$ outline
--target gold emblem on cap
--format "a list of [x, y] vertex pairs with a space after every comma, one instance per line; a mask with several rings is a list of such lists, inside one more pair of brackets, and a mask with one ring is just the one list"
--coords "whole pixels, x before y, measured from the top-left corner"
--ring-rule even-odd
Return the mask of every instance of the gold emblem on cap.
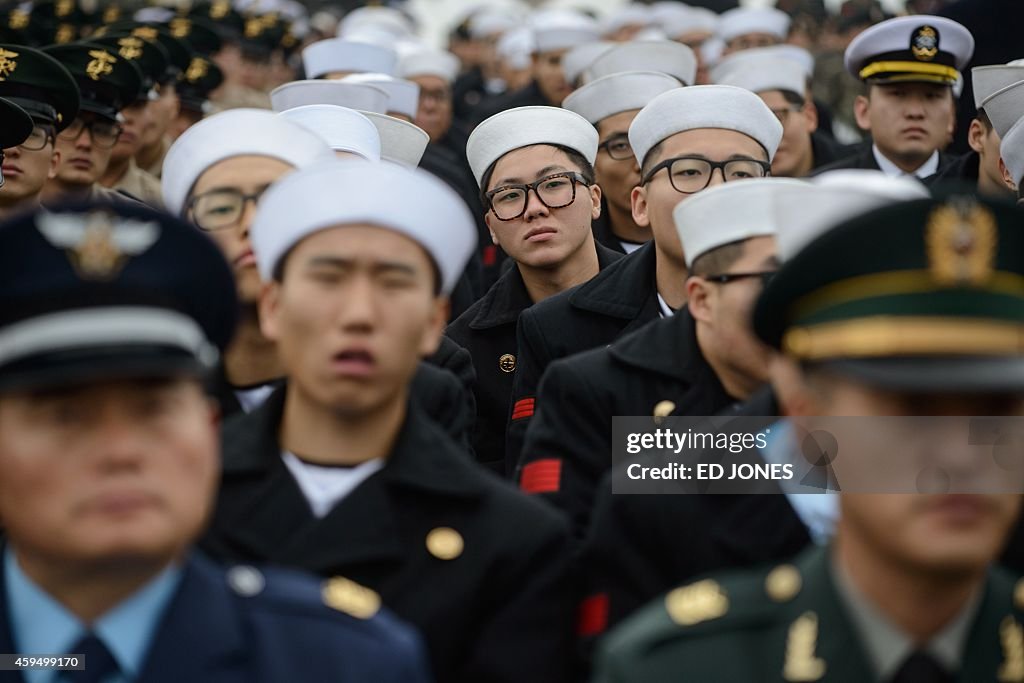
[[30, 19], [29, 13], [19, 9], [15, 9], [10, 12], [8, 24], [9, 28], [13, 30], [21, 30], [25, 28], [29, 25]]
[[374, 616], [379, 610], [381, 606], [381, 598], [376, 592], [353, 581], [344, 577], [339, 576], [329, 579], [322, 588], [322, 596], [325, 604], [329, 606], [359, 619], [368, 619]]
[[500, 356], [499, 361], [499, 368], [506, 373], [511, 373], [515, 371], [516, 367], [516, 357], [512, 354], [507, 353]]
[[107, 211], [97, 210], [85, 215], [75, 214], [40, 212], [35, 219], [40, 233], [54, 246], [65, 250], [75, 270], [81, 278], [89, 280], [108, 280], [114, 278], [122, 269], [129, 257], [140, 254], [150, 247], [159, 238], [160, 228], [157, 223], [122, 219], [115, 220]]
[[259, 17], [253, 17], [246, 20], [244, 28], [244, 36], [251, 39], [259, 37], [263, 32], [265, 27]]
[[103, 24], [110, 24], [118, 21], [121, 15], [121, 8], [117, 5], [109, 5], [104, 11], [102, 18]]
[[173, 37], [178, 38], [185, 38], [190, 34], [192, 25], [191, 21], [188, 18], [178, 17], [171, 20], [169, 24], [170, 31]]
[[230, 0], [218, 0], [212, 4], [210, 9], [209, 16], [213, 19], [221, 19], [225, 17], [230, 10]]
[[449, 527], [439, 527], [430, 531], [426, 537], [426, 546], [429, 553], [440, 560], [453, 560], [460, 556], [464, 549], [464, 540], [460, 533]]
[[997, 680], [1003, 683], [1019, 683], [1024, 681], [1024, 628], [1011, 616], [1006, 616], [1000, 624], [1000, 638], [1003, 654], [1003, 661], [997, 672]]
[[208, 74], [209, 64], [203, 57], [193, 57], [184, 75], [185, 79], [190, 83], [194, 83], [203, 78]]
[[64, 17], [70, 14], [74, 7], [74, 0], [58, 0], [55, 4], [55, 17]]
[[273, 27], [277, 23], [278, 19], [278, 12], [269, 12], [265, 14], [260, 16], [259, 18], [264, 27], [268, 29]]
[[157, 40], [159, 33], [156, 28], [149, 26], [136, 27], [132, 32], [131, 35], [138, 37], [151, 42]]
[[931, 275], [938, 284], [946, 286], [983, 286], [993, 274], [998, 236], [995, 217], [989, 209], [968, 196], [952, 199], [934, 210], [930, 216], [926, 228], [926, 246]]
[[118, 39], [118, 44], [120, 48], [118, 54], [123, 58], [129, 61], [135, 60], [141, 57], [143, 53], [143, 40], [134, 36], [130, 36]]
[[915, 58], [921, 61], [930, 61], [934, 59], [938, 53], [939, 37], [935, 28], [925, 25], [917, 28], [914, 32], [911, 39], [911, 51]]
[[826, 662], [815, 655], [818, 633], [818, 616], [813, 612], [806, 612], [793, 622], [788, 631], [783, 676], [784, 680], [792, 682], [805, 682], [816, 681], [823, 677], [826, 671]]
[[75, 26], [66, 23], [58, 26], [56, 31], [54, 40], [55, 44], [66, 44], [75, 40], [76, 36]]
[[19, 53], [0, 48], [0, 81], [3, 81], [14, 72], [17, 66], [16, 58], [19, 57]]
[[765, 580], [765, 589], [769, 598], [776, 602], [787, 602], [793, 599], [799, 592], [802, 586], [802, 578], [799, 572], [793, 565], [783, 564], [773, 569], [767, 576]]
[[692, 584], [675, 589], [668, 594], [665, 599], [665, 607], [669, 617], [677, 624], [683, 626], [690, 626], [723, 616], [728, 612], [729, 600], [723, 588], [715, 581], [711, 579], [706, 579]]
[[93, 58], [86, 66], [86, 74], [93, 80], [98, 81], [103, 76], [110, 74], [113, 69], [112, 65], [118, 60], [113, 55], [103, 50], [90, 50], [88, 54]]

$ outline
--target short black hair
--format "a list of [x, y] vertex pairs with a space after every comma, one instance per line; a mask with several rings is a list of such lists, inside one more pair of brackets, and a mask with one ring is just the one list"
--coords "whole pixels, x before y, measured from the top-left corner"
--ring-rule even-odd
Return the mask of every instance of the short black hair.
[[993, 129], [991, 121], [985, 110], [980, 107], [977, 112], [976, 117], [979, 121], [987, 133]]
[[[568, 158], [570, 162], [578, 167], [580, 173], [588, 185], [594, 185], [595, 172], [593, 166], [581, 153], [574, 149], [559, 144], [551, 143], [539, 143], [554, 147], [563, 152]], [[485, 211], [489, 210], [489, 205], [486, 194], [491, 179], [496, 165], [501, 158], [497, 159], [486, 170], [481, 178], [480, 191], [480, 198]]]
[[691, 274], [704, 277], [722, 274], [744, 255], [745, 247], [745, 240], [738, 240], [720, 246], [704, 253], [697, 257], [693, 262], [690, 270]]

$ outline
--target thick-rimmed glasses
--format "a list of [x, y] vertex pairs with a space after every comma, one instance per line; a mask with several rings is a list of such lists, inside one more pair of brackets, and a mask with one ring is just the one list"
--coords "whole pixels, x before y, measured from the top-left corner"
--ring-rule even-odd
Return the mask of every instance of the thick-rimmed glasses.
[[768, 162], [747, 158], [739, 158], [722, 161], [712, 161], [702, 157], [684, 156], [665, 160], [654, 166], [643, 180], [641, 184], [647, 184], [655, 174], [666, 168], [671, 185], [678, 193], [689, 194], [699, 192], [708, 187], [715, 169], [720, 169], [725, 182], [765, 177], [769, 175], [771, 166]]
[[251, 201], [255, 206], [267, 188], [263, 187], [251, 194], [246, 194], [234, 188], [219, 188], [194, 196], [189, 200], [188, 205], [192, 221], [201, 229], [205, 231], [218, 231], [237, 225], [243, 214], [246, 204]]
[[38, 151], [44, 149], [54, 136], [54, 131], [43, 126], [35, 125], [32, 130], [28, 138], [18, 146], [27, 151]]
[[68, 140], [76, 140], [85, 129], [89, 130], [92, 141], [97, 147], [106, 148], [113, 148], [124, 129], [120, 124], [100, 119], [94, 119], [87, 121], [77, 117], [69, 126], [60, 133], [59, 137]]
[[564, 172], [545, 176], [530, 184], [513, 184], [501, 186], [489, 191], [485, 195], [490, 208], [499, 220], [506, 221], [517, 219], [526, 212], [530, 190], [534, 191], [542, 203], [550, 209], [562, 208], [573, 203], [576, 197], [576, 183], [590, 185], [581, 173], [574, 172]]
[[627, 135], [619, 135], [608, 139], [599, 145], [599, 149], [603, 149], [609, 156], [612, 160], [624, 160], [634, 158], [634, 154]]
[[791, 115], [804, 110], [804, 105], [790, 105], [779, 109], [774, 108], [770, 110], [774, 116], [778, 119], [781, 124], [786, 125]]
[[704, 280], [715, 283], [724, 284], [744, 279], [755, 278], [759, 278], [765, 287], [769, 282], [778, 272], [773, 270], [771, 271], [764, 271], [720, 274], [716, 275], [703, 276]]

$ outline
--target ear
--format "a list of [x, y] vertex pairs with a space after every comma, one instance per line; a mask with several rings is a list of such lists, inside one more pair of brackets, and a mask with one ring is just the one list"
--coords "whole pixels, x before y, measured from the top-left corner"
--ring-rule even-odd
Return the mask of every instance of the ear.
[[642, 185], [633, 188], [631, 195], [631, 211], [634, 222], [640, 227], [646, 227], [650, 226], [650, 222], [648, 214], [648, 208], [646, 196], [647, 188]]
[[488, 210], [485, 214], [484, 219], [485, 223], [488, 228], [491, 239], [493, 244], [501, 246], [497, 237], [492, 227], [492, 221], [497, 220], [494, 216], [492, 211]]
[[446, 296], [439, 296], [434, 298], [428, 320], [421, 339], [420, 352], [421, 357], [427, 357], [435, 353], [440, 345], [440, 341], [450, 313], [450, 299]]
[[1005, 184], [1012, 190], [1017, 191], [1018, 189], [1017, 185], [1001, 157], [999, 159], [999, 169]]
[[866, 97], [861, 95], [856, 97], [854, 104], [854, 111], [856, 123], [862, 130], [869, 131], [871, 126], [869, 114], [870, 110], [870, 100]]
[[258, 306], [259, 325], [263, 336], [272, 341], [278, 341], [280, 328], [280, 322], [279, 318], [280, 312], [281, 284], [275, 280], [262, 283]]
[[809, 133], [813, 133], [818, 129], [819, 123], [819, 114], [812, 97], [808, 97], [805, 101], [803, 111], [803, 113], [807, 121], [808, 131]]
[[823, 414], [820, 393], [808, 386], [803, 373], [798, 364], [790, 358], [773, 351], [769, 363], [769, 378], [779, 402], [782, 414], [791, 417], [799, 417]]
[[691, 276], [686, 280], [687, 307], [694, 319], [705, 324], [710, 323], [712, 318], [712, 304], [711, 300], [714, 295], [712, 291], [713, 285], [699, 276]]
[[601, 203], [602, 191], [599, 185], [595, 184], [589, 186], [590, 195], [592, 202], [592, 220], [597, 220], [601, 214]]
[[61, 160], [61, 154], [55, 147], [52, 154], [47, 174], [47, 179], [50, 180], [55, 179], [59, 171]]
[[984, 127], [979, 119], [976, 118], [971, 121], [968, 132], [968, 142], [971, 149], [979, 154], [983, 152], [983, 139], [985, 135]]

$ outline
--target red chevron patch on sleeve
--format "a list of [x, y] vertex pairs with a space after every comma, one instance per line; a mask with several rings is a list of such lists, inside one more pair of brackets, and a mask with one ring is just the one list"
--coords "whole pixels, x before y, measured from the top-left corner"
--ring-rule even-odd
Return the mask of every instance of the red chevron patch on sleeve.
[[591, 637], [601, 634], [608, 628], [609, 598], [607, 593], [598, 593], [588, 596], [580, 605], [578, 613], [577, 632], [580, 637]]
[[559, 492], [560, 486], [560, 478], [563, 460], [551, 458], [534, 461], [523, 467], [520, 478], [520, 488], [523, 492], [534, 494]]
[[535, 400], [533, 397], [529, 397], [519, 400], [514, 404], [511, 419], [516, 420], [530, 417], [534, 414], [535, 404]]

